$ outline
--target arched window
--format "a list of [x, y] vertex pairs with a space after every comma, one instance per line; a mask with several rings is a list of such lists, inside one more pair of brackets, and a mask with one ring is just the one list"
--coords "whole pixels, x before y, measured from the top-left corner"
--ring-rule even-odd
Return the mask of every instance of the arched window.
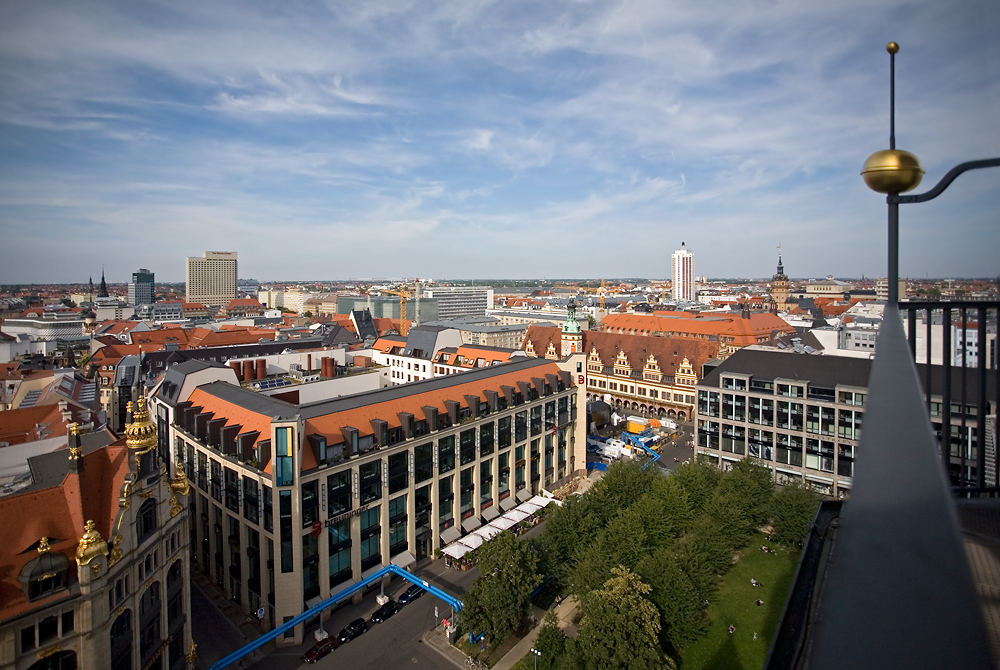
[[171, 566], [168, 572], [167, 579], [167, 585], [168, 591], [172, 591], [174, 586], [180, 582], [182, 578], [181, 560], [176, 560]]
[[160, 627], [162, 606], [160, 596], [160, 582], [153, 582], [142, 595], [140, 603], [140, 660], [144, 665], [149, 657], [157, 648], [161, 639]]
[[141, 506], [138, 512], [137, 519], [137, 529], [138, 543], [140, 544], [155, 532], [157, 528], [156, 503], [156, 499], [147, 499]]
[[75, 651], [67, 650], [63, 650], [38, 661], [29, 667], [29, 670], [77, 670], [77, 659]]
[[110, 636], [111, 658], [111, 670], [132, 670], [132, 648], [133, 636], [130, 610], [126, 610], [116, 618], [111, 627]]

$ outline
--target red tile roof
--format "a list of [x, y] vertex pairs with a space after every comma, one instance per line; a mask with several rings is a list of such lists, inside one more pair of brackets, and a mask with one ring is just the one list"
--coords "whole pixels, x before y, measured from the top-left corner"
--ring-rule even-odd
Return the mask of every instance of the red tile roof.
[[29, 603], [17, 578], [22, 568], [38, 555], [33, 546], [43, 537], [49, 538], [51, 551], [63, 553], [69, 560], [71, 576], [76, 572], [75, 552], [87, 520], [92, 520], [104, 540], [109, 541], [118, 507], [119, 494], [129, 468], [128, 449], [122, 440], [84, 455], [81, 474], [70, 471], [59, 485], [0, 498], [0, 527], [4, 528], [4, 542], [0, 544], [0, 622], [25, 612], [67, 598], [70, 594], [67, 589], [45, 599]]
[[[654, 358], [661, 374], [673, 375], [686, 357], [699, 378], [702, 364], [719, 356], [720, 343], [716, 341], [669, 337], [655, 337], [583, 330], [583, 352], [589, 356], [595, 349], [604, 366], [613, 367], [618, 359], [619, 352], [624, 351], [630, 367], [634, 372], [643, 370], [650, 356]], [[561, 351], [561, 328], [530, 325], [526, 333], [524, 349], [530, 341], [536, 357], [544, 357], [550, 343], [554, 345], [558, 356]]]

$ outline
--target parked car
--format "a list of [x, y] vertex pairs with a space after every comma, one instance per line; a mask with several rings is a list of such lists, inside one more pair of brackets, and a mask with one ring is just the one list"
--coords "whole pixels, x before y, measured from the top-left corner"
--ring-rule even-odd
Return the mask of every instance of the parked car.
[[308, 663], [315, 663], [320, 659], [324, 657], [338, 647], [340, 642], [337, 638], [331, 636], [319, 642], [304, 654], [303, 660]]
[[425, 590], [421, 586], [415, 585], [411, 585], [404, 593], [399, 596], [398, 603], [401, 606], [405, 605], [422, 596]]
[[350, 623], [342, 630], [338, 633], [337, 638], [340, 644], [343, 644], [354, 639], [367, 631], [367, 622], [362, 618], [358, 618]]
[[371, 622], [374, 624], [381, 623], [398, 612], [398, 606], [396, 602], [390, 599], [376, 610], [371, 617]]

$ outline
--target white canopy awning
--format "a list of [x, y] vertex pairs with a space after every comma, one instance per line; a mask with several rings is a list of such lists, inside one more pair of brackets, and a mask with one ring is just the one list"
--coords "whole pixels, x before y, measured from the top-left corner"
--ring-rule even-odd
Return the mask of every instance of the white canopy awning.
[[466, 546], [471, 550], [474, 550], [481, 546], [484, 541], [482, 537], [476, 534], [472, 534], [462, 538], [459, 542], [460, 543]]
[[490, 524], [493, 527], [499, 528], [500, 530], [504, 530], [508, 529], [516, 524], [517, 522], [504, 516], [494, 521]]
[[518, 510], [522, 511], [528, 514], [533, 514], [538, 511], [540, 507], [529, 502], [527, 502], [518, 506]]
[[463, 544], [459, 543], [455, 543], [446, 547], [442, 551], [442, 553], [452, 558], [457, 559], [461, 558], [472, 550]]
[[503, 519], [507, 519], [515, 523], [519, 522], [527, 518], [529, 514], [518, 509], [516, 509], [511, 511], [504, 515]]
[[484, 540], [488, 540], [498, 534], [502, 532], [499, 528], [490, 525], [479, 529], [473, 534], [479, 536]]
[[536, 505], [540, 507], [544, 507], [553, 502], [555, 499], [542, 496], [534, 496], [529, 502]]
[[500, 513], [495, 506], [491, 506], [482, 510], [482, 517], [485, 522], [490, 522], [499, 517]]

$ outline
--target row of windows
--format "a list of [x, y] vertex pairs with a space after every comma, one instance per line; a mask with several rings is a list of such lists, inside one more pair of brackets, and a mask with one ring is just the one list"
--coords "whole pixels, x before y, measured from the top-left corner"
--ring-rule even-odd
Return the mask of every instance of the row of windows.
[[74, 631], [75, 621], [74, 610], [67, 610], [58, 615], [54, 614], [44, 618], [35, 625], [27, 626], [22, 628], [20, 638], [22, 652], [28, 652], [59, 638], [70, 634]]
[[[748, 380], [744, 378], [723, 376], [722, 381], [722, 388], [726, 390], [747, 391], [749, 386], [750, 391], [757, 392], [774, 393], [779, 396], [795, 398], [803, 398], [807, 396], [806, 386], [802, 385], [786, 384], [754, 379]], [[836, 395], [836, 403], [858, 406], [864, 406], [866, 397], [865, 393], [849, 391], [839, 391]], [[816, 387], [809, 387], [808, 392], [808, 398], [824, 400], [831, 402], [835, 401], [833, 390]], [[717, 398], [719, 393], [711, 391], [699, 391], [699, 403], [704, 398]]]
[[835, 457], [837, 474], [841, 476], [853, 476], [854, 446], [847, 444], [839, 444], [832, 441], [813, 438], [804, 439], [797, 435], [754, 429], [746, 429], [742, 426], [724, 424], [708, 421], [700, 421], [698, 428], [698, 446], [741, 455], [748, 455], [762, 460], [831, 473], [835, 471]]

